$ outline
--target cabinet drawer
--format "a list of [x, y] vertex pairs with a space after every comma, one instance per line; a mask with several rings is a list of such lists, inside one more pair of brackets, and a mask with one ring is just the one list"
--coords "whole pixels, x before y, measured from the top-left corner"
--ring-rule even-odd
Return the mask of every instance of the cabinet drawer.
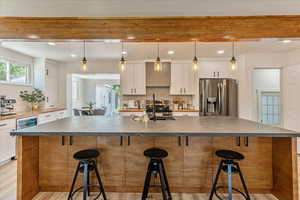
[[52, 121], [56, 120], [56, 116], [55, 113], [44, 113], [46, 114], [42, 114], [38, 116], [38, 123], [41, 124], [47, 123]]
[[56, 112], [56, 115], [57, 119], [62, 119], [68, 117], [68, 115], [67, 110], [64, 110]]

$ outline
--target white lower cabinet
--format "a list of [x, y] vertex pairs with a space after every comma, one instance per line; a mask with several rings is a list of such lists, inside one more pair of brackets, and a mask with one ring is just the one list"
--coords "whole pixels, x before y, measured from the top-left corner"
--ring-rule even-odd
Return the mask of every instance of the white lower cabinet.
[[4, 120], [0, 121], [0, 163], [7, 161], [16, 156], [16, 137], [12, 136], [10, 136], [10, 132], [15, 129], [16, 125], [16, 120], [14, 119], [10, 119], [12, 120]]
[[68, 113], [67, 110], [63, 110], [61, 111], [57, 111], [56, 114], [56, 119], [63, 119], [68, 117]]

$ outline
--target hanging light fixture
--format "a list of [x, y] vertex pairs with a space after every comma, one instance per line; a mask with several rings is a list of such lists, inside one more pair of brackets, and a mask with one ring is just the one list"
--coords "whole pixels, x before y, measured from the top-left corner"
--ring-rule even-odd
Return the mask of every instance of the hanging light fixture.
[[158, 55], [154, 65], [154, 71], [157, 72], [161, 72], [162, 70], [162, 65], [159, 55], [160, 51], [159, 53], [159, 42], [157, 42], [157, 55]]
[[87, 64], [88, 62], [88, 61], [85, 54], [86, 54], [86, 48], [85, 50], [86, 46], [85, 41], [84, 39], [84, 56], [81, 62], [82, 64], [81, 69], [83, 72], [87, 72], [88, 68]]
[[198, 69], [198, 65], [197, 50], [197, 41], [195, 41], [194, 46], [194, 55], [195, 55], [193, 59], [192, 69], [193, 71], [197, 71]]
[[235, 55], [235, 45], [233, 40], [232, 45], [232, 53], [233, 55], [230, 61], [231, 66], [231, 70], [234, 71], [237, 69], [237, 61], [234, 55]]
[[122, 56], [120, 60], [120, 71], [123, 72], [126, 70], [126, 61], [124, 57], [124, 45], [122, 41], [122, 53], [121, 51]]

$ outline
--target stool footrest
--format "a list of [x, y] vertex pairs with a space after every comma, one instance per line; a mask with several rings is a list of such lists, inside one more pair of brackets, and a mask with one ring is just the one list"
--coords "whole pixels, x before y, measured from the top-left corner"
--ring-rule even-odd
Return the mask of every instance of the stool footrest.
[[[223, 189], [228, 189], [228, 186], [217, 186], [215, 192], [214, 192], [216, 196], [219, 200], [226, 200], [228, 199], [224, 199], [218, 195], [218, 190]], [[232, 188], [232, 190], [238, 193], [243, 196], [246, 200], [250, 200], [245, 193], [242, 192], [236, 188]]]
[[[99, 189], [100, 190], [97, 195], [94, 199], [95, 200], [96, 200], [101, 196], [102, 192], [100, 185], [93, 184], [90, 184], [86, 186], [89, 187], [95, 187]], [[78, 192], [84, 188], [84, 186], [82, 186], [78, 188], [73, 191], [70, 196], [68, 200], [73, 200], [73, 196]]]

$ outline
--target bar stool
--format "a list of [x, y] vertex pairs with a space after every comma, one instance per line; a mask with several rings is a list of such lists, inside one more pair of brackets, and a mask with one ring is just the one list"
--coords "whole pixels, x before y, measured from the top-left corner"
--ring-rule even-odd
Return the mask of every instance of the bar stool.
[[[172, 196], [171, 195], [167, 178], [164, 166], [162, 159], [168, 156], [168, 152], [164, 150], [156, 148], [152, 148], [144, 151], [144, 155], [149, 158], [150, 158], [150, 161], [148, 165], [148, 168], [145, 180], [143, 192], [142, 196], [142, 200], [146, 200], [148, 196], [149, 188], [154, 187], [160, 187], [162, 192], [163, 200], [172, 200]], [[160, 179], [160, 185], [150, 185], [152, 175], [157, 176], [157, 174], [159, 175]]]
[[[83, 188], [83, 200], [86, 200], [89, 195], [90, 197], [90, 189], [91, 187], [95, 187], [99, 189], [99, 192], [95, 199], [95, 200], [99, 198], [102, 194], [104, 200], [107, 200], [105, 193], [97, 167], [95, 160], [100, 154], [101, 153], [97, 150], [90, 149], [86, 150], [83, 150], [78, 152], [74, 154], [73, 158], [79, 161], [77, 167], [73, 180], [71, 188], [68, 196], [68, 200], [73, 200], [73, 196], [79, 191]], [[79, 173], [83, 173], [83, 186], [79, 187], [75, 191], [74, 188], [78, 174]], [[90, 172], [93, 172], [91, 171], [95, 171], [98, 183], [99, 184], [90, 184]]]
[[[250, 200], [250, 196], [241, 171], [239, 165], [236, 161], [240, 161], [244, 159], [244, 155], [241, 154], [237, 152], [229, 150], [218, 150], [217, 152], [216, 150], [216, 155], [222, 159], [219, 166], [213, 185], [210, 195], [209, 200], [212, 200], [213, 196], [215, 195], [218, 199], [223, 200], [219, 195], [217, 192], [220, 189], [228, 189], [228, 200], [232, 200], [232, 193], [233, 191], [237, 192], [243, 196], [246, 200]], [[235, 174], [239, 174], [240, 179], [244, 190], [244, 193], [237, 189], [232, 187], [232, 176]], [[228, 182], [228, 186], [217, 186], [219, 177], [222, 170], [223, 171], [228, 174], [227, 175]]]

